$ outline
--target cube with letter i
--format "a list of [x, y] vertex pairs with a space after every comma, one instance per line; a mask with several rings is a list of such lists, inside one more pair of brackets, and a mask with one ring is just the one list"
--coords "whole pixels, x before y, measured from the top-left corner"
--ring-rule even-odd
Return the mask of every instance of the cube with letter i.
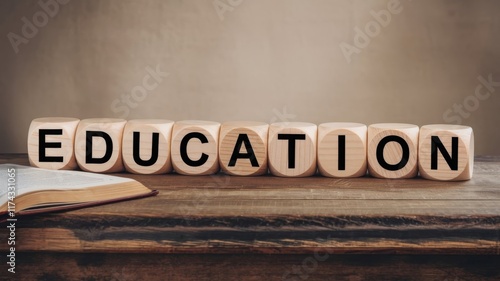
[[267, 174], [267, 169], [268, 133], [269, 125], [262, 122], [237, 121], [233, 122], [224, 122], [221, 126], [219, 145], [219, 160], [221, 168], [224, 172], [231, 175], [249, 176]]
[[81, 120], [78, 126], [75, 139], [75, 154], [78, 165], [82, 170], [92, 172], [106, 173], [119, 172], [123, 170], [122, 151], [122, 144], [123, 130], [127, 122], [123, 119], [105, 118], [94, 118]]
[[318, 125], [318, 169], [321, 175], [329, 177], [356, 177], [365, 176], [367, 169], [366, 151], [367, 149], [367, 126], [363, 124], [355, 123], [331, 122]]
[[129, 120], [125, 126], [123, 134], [122, 145], [122, 151], [123, 161], [126, 171], [139, 174], [161, 174], [169, 172], [172, 170], [170, 150], [172, 129], [175, 122], [169, 120], [155, 119], [137, 119], [135, 120]]
[[76, 169], [78, 166], [75, 158], [74, 149], [75, 133], [80, 120], [76, 118], [54, 117], [48, 117], [44, 118], [33, 119], [29, 128], [27, 144], [28, 155], [30, 164], [36, 167], [50, 169]]
[[207, 175], [219, 172], [218, 147], [219, 135], [220, 127], [220, 123], [216, 122], [195, 120], [188, 120], [176, 122], [173, 127], [171, 150], [172, 164], [175, 171], [180, 174], [189, 175]]
[[273, 175], [285, 177], [304, 177], [314, 175], [316, 171], [316, 164], [317, 156], [316, 152], [317, 142], [317, 127], [315, 124], [303, 122], [280, 122], [271, 124], [269, 128], [268, 145], [268, 151], [269, 167], [270, 171]]
[[472, 128], [467, 126], [443, 124], [445, 125], [426, 125], [421, 128], [419, 140], [419, 166], [420, 174], [423, 178], [435, 180], [453, 181], [466, 180], [471, 179], [473, 173], [474, 153], [474, 137]]
[[382, 123], [378, 124], [373, 124], [368, 127], [368, 146], [367, 150], [368, 160], [368, 168], [370, 175], [380, 178], [394, 179], [403, 178], [409, 178], [416, 177], [418, 173], [418, 145], [419, 127], [411, 124], [393, 123]]

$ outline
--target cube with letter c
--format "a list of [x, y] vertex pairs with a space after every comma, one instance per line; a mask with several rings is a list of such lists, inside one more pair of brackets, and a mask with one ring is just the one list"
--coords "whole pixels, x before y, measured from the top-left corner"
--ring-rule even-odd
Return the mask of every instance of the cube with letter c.
[[172, 164], [175, 171], [180, 174], [189, 175], [207, 175], [219, 172], [218, 148], [218, 144], [220, 125], [218, 122], [195, 120], [186, 120], [177, 122], [173, 125], [171, 150]]

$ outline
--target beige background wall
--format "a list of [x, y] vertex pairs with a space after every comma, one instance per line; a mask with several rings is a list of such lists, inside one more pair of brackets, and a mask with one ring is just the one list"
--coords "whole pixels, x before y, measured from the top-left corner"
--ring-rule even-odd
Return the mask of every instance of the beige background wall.
[[[500, 114], [500, 83], [489, 89], [479, 88], [482, 100], [475, 104], [475, 89], [481, 85], [478, 76], [500, 82], [500, 1], [401, 1], [398, 14], [392, 14], [390, 22], [364, 44], [347, 60], [340, 47], [343, 42], [354, 46], [355, 28], [363, 29], [374, 19], [371, 13], [386, 9], [389, 1], [313, 1], [219, 0], [230, 9], [219, 16], [212, 0], [206, 1], [79, 1], [75, 0], [59, 7], [45, 22], [38, 1], [0, 1], [0, 133], [0, 152], [25, 152], [27, 129], [32, 118], [48, 116], [152, 118], [183, 119], [202, 119], [220, 121], [247, 119], [271, 122], [285, 120], [308, 121], [318, 123], [330, 121], [354, 121], [368, 124], [378, 122], [405, 122], [418, 124], [459, 122], [473, 127], [476, 135], [476, 154], [500, 154]], [[470, 103], [463, 118], [454, 113], [446, 117], [442, 116], [456, 104], [462, 104], [464, 99]], [[23, 35], [24, 16], [32, 23], [34, 14], [38, 16], [38, 31]], [[9, 38], [11, 32], [23, 38], [16, 52]], [[154, 80], [148, 80], [149, 71], [158, 67], [160, 72]], [[120, 99], [128, 96], [129, 106]]]

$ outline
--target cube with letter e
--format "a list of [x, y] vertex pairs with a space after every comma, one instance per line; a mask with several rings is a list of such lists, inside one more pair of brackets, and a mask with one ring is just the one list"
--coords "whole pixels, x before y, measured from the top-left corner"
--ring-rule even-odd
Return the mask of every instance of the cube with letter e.
[[75, 158], [74, 149], [75, 133], [80, 120], [76, 118], [56, 117], [46, 117], [32, 120], [28, 133], [27, 143], [29, 161], [32, 166], [49, 169], [65, 169], [69, 170], [78, 168], [77, 163]]

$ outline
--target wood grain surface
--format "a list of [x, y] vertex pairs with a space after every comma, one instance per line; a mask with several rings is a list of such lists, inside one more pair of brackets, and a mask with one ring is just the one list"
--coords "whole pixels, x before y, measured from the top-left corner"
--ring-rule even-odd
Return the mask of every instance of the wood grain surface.
[[[476, 161], [475, 174], [472, 180], [464, 182], [442, 182], [420, 179], [386, 180], [367, 177], [350, 179], [335, 179], [317, 176], [304, 178], [282, 178], [270, 176], [242, 177], [219, 175], [214, 176], [150, 175], [116, 174], [139, 180], [147, 186], [160, 191], [159, 196], [54, 214], [48, 214], [19, 218], [17, 226], [18, 251], [40, 251], [86, 253], [279, 253], [305, 254], [320, 250], [337, 253], [480, 254], [500, 254], [499, 242], [500, 232], [500, 163], [498, 158], [481, 158]], [[26, 155], [2, 155], [0, 163], [28, 164]], [[6, 241], [7, 233], [1, 232], [0, 241]], [[6, 249], [6, 243], [1, 243], [0, 249]]]
[[[500, 157], [482, 157], [477, 159], [473, 179], [465, 182], [439, 182], [420, 179], [388, 180], [370, 178], [336, 179], [322, 177], [294, 178], [281, 178], [269, 176], [249, 177], [224, 176], [136, 175], [123, 173], [118, 175], [137, 179], [149, 187], [160, 190], [160, 194], [155, 197], [59, 213], [18, 218], [16, 229], [16, 275], [1, 274], [0, 280], [10, 280], [12, 276], [20, 280], [287, 280], [345, 280], [350, 281], [373, 280], [429, 280], [450, 281], [473, 280], [499, 280], [500, 194]], [[0, 163], [29, 164], [26, 155], [0, 155]], [[0, 241], [7, 241], [7, 231], [0, 231]], [[8, 243], [0, 243], [0, 252], [6, 253]], [[0, 269], [6, 273], [7, 267], [4, 262]]]
[[21, 280], [183, 280], [210, 281], [247, 280], [258, 281], [262, 280], [311, 281], [326, 281], [330, 280], [351, 281], [375, 280], [414, 281], [430, 280], [437, 281], [475, 281], [479, 280], [496, 281], [500, 279], [500, 272], [498, 268], [500, 256], [417, 255], [337, 255], [333, 254], [311, 255], [214, 254], [195, 255], [189, 254], [122, 254], [92, 253], [86, 254], [25, 252], [19, 255], [20, 266], [16, 275]]

